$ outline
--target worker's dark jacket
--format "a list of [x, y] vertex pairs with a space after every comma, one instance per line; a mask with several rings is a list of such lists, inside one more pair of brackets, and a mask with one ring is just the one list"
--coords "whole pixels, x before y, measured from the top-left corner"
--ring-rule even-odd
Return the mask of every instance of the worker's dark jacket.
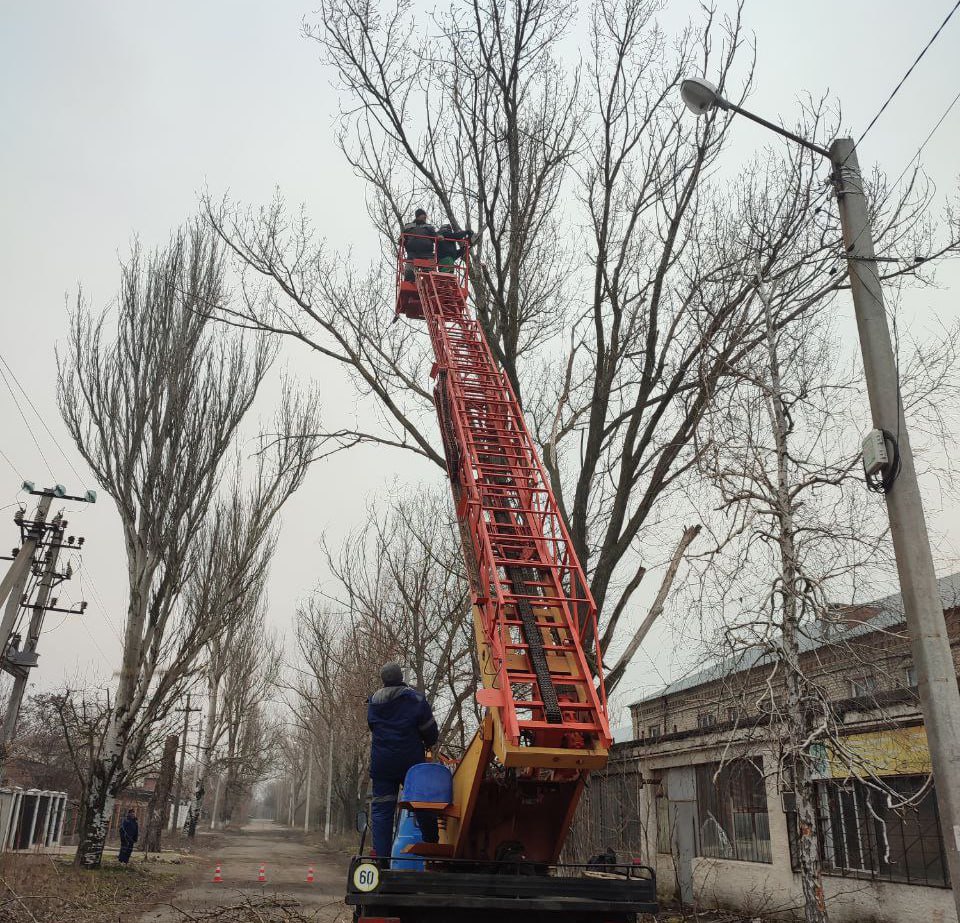
[[433, 225], [412, 223], [403, 228], [403, 235], [417, 235], [404, 237], [404, 243], [406, 250], [406, 254], [409, 259], [433, 259], [435, 254], [435, 248], [437, 232]]
[[134, 817], [127, 817], [121, 822], [119, 831], [121, 844], [131, 846], [137, 842], [139, 835], [138, 820]]
[[432, 747], [438, 739], [438, 729], [429, 703], [423, 694], [406, 685], [382, 687], [368, 699], [368, 724], [372, 733], [370, 772], [372, 778], [402, 781], [408, 768], [424, 760], [426, 748]]
[[472, 234], [469, 230], [456, 231], [446, 227], [441, 227], [438, 232], [437, 247], [437, 260], [448, 258], [458, 259], [463, 256], [466, 249], [457, 242], [468, 239]]

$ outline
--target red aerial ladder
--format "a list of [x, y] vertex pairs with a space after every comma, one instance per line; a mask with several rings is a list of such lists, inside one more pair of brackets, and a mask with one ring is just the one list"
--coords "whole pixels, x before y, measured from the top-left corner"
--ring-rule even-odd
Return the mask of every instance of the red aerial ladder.
[[[481, 725], [453, 774], [453, 801], [442, 809], [441, 843], [416, 845], [410, 851], [429, 860], [425, 871], [378, 871], [376, 886], [368, 891], [349, 886], [347, 900], [358, 907], [358, 919], [406, 921], [488, 919], [494, 909], [501, 923], [513, 913], [520, 919], [620, 921], [655, 907], [653, 873], [642, 865], [612, 869], [603, 876], [559, 873], [556, 865], [590, 770], [604, 767], [611, 742], [594, 600], [509, 379], [498, 366], [468, 300], [469, 246], [460, 265], [439, 268], [433, 260], [406, 260], [402, 239], [397, 264], [397, 314], [425, 321], [434, 352], [434, 397], [471, 588], [474, 628], [483, 687], [476, 695], [485, 712]], [[362, 866], [371, 867], [358, 856], [350, 870], [352, 886]]]

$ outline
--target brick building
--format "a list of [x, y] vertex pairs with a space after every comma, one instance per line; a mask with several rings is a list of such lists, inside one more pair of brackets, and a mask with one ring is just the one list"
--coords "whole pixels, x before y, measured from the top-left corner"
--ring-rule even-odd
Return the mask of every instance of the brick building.
[[[777, 721], [770, 717], [771, 703], [782, 703], [782, 685], [771, 656], [759, 646], [712, 665], [630, 706], [635, 740], [616, 746], [607, 772], [593, 780], [580, 825], [590, 829], [587, 839], [632, 852], [657, 867], [662, 895], [757, 914], [791, 916], [803, 904], [793, 851], [794, 821], [790, 794], [781, 791], [777, 779]], [[838, 607], [827, 620], [804, 631], [800, 666], [826, 694], [841, 731], [838, 745], [816, 745], [813, 750], [820, 824], [820, 850], [831, 921], [956, 921], [916, 684], [900, 597], [893, 596], [862, 607]], [[939, 581], [955, 662], [960, 668], [960, 578], [960, 574]], [[873, 787], [861, 781], [866, 772], [876, 777]]]

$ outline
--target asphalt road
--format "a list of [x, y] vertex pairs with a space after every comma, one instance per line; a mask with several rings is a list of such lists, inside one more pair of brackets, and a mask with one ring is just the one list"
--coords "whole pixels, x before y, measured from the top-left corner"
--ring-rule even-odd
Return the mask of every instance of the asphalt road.
[[[266, 821], [254, 821], [239, 833], [228, 835], [220, 849], [210, 855], [205, 879], [181, 890], [169, 900], [169, 906], [152, 908], [141, 916], [140, 923], [183, 923], [202, 913], [242, 903], [246, 898], [273, 897], [296, 900], [301, 906], [300, 913], [318, 923], [345, 923], [351, 917], [342, 900], [345, 888], [348, 857], [340, 853], [303, 843], [301, 833]], [[223, 883], [212, 883], [216, 863], [221, 865]], [[258, 883], [258, 869], [261, 863], [265, 866], [267, 883]], [[305, 882], [310, 865], [314, 868], [315, 881], [311, 884]]]

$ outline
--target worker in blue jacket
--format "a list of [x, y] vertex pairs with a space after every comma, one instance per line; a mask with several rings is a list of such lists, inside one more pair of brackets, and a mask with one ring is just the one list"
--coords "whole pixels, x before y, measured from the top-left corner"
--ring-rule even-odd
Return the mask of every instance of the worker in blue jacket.
[[[392, 850], [394, 818], [400, 789], [407, 771], [412, 766], [425, 760], [427, 750], [437, 742], [439, 731], [430, 705], [424, 695], [404, 683], [402, 667], [390, 661], [380, 671], [383, 686], [368, 699], [368, 723], [372, 736], [370, 768], [372, 787], [371, 824], [374, 848], [378, 857], [388, 859]], [[439, 840], [436, 816], [428, 812], [417, 812], [417, 820], [424, 842], [435, 843]]]

